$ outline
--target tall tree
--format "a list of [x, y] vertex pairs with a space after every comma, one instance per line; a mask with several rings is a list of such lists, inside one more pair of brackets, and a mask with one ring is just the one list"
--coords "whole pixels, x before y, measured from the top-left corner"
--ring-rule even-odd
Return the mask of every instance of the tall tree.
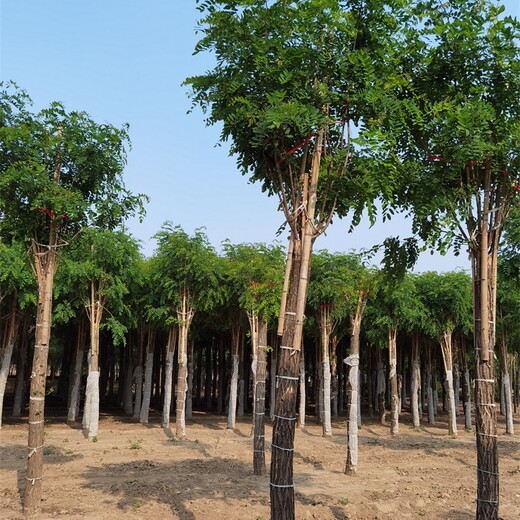
[[247, 313], [250, 324], [252, 351], [253, 403], [253, 464], [255, 475], [261, 475], [265, 473], [265, 439], [264, 432], [267, 351], [269, 347], [267, 343], [267, 332], [268, 324], [278, 315], [284, 268], [283, 267], [284, 255], [282, 249], [278, 246], [269, 247], [262, 244], [246, 244], [232, 245], [225, 242], [224, 247], [226, 257], [229, 261], [227, 273], [237, 294], [240, 307]]
[[465, 272], [455, 272], [440, 274], [430, 272], [420, 275], [416, 280], [419, 298], [427, 310], [428, 318], [425, 323], [425, 327], [431, 336], [439, 341], [444, 364], [448, 407], [448, 429], [450, 435], [457, 435], [456, 416], [453, 371], [454, 358], [453, 345], [453, 333], [456, 328], [467, 331], [472, 318], [472, 306], [471, 279]]
[[6, 309], [6, 324], [4, 328], [3, 341], [0, 347], [0, 429], [2, 425], [3, 406], [8, 375], [11, 365], [11, 361], [21, 317], [22, 310], [30, 304], [34, 304], [34, 278], [29, 266], [26, 253], [21, 243], [13, 243], [10, 247], [0, 242], [0, 305], [4, 302], [2, 309]]
[[0, 95], [0, 212], [0, 233], [5, 237], [17, 238], [30, 245], [38, 286], [38, 301], [35, 344], [30, 392], [28, 454], [24, 509], [29, 516], [39, 509], [42, 494], [43, 436], [45, 392], [51, 321], [53, 282], [58, 263], [58, 252], [78, 229], [88, 223], [103, 226], [115, 226], [141, 206], [141, 198], [133, 196], [124, 188], [122, 174], [125, 163], [128, 138], [126, 127], [119, 129], [111, 125], [95, 123], [85, 112], [67, 112], [61, 104], [55, 103], [35, 114], [30, 112], [30, 99], [25, 93], [10, 85], [2, 85]]
[[511, 391], [510, 357], [519, 352], [520, 342], [520, 336], [517, 324], [520, 313], [520, 207], [518, 203], [512, 210], [510, 219], [505, 227], [504, 240], [504, 246], [499, 256], [498, 273], [498, 280], [499, 284], [497, 298], [498, 303], [497, 318], [497, 331], [500, 353], [501, 376], [505, 399], [506, 433], [514, 434], [513, 409]]
[[362, 115], [373, 79], [382, 72], [379, 67], [384, 56], [392, 50], [389, 36], [397, 31], [391, 9], [393, 2], [365, 1], [340, 2], [331, 0], [278, 1], [248, 0], [198, 2], [204, 17], [199, 25], [203, 35], [196, 48], [196, 52], [213, 51], [216, 57], [216, 67], [204, 75], [189, 78], [194, 103], [209, 111], [208, 124], [223, 122], [222, 139], [232, 140], [231, 148], [243, 173], [262, 184], [264, 191], [278, 196], [290, 233], [289, 248], [278, 332], [282, 337], [278, 368], [278, 382], [273, 429], [270, 492], [272, 519], [294, 519], [293, 463], [296, 401], [302, 332], [312, 249], [315, 240], [326, 228], [337, 209], [343, 213], [353, 205], [358, 209], [357, 220], [367, 198], [355, 198], [354, 191], [363, 190], [367, 196], [392, 191], [393, 183], [381, 179], [381, 171], [389, 178], [395, 170], [390, 160], [387, 168], [359, 180], [360, 173], [367, 171], [369, 142], [362, 143], [354, 161], [351, 127]]
[[[415, 1], [405, 38], [396, 42], [400, 58], [395, 61], [396, 76], [402, 79], [391, 88], [381, 82], [378, 113], [364, 124], [373, 123], [373, 135], [382, 143], [381, 156], [392, 156], [403, 170], [401, 200], [414, 215], [414, 231], [443, 250], [454, 239], [456, 246], [469, 249], [473, 278], [476, 368], [477, 500], [477, 520], [499, 519], [499, 481], [496, 415], [494, 404], [494, 367], [497, 261], [501, 233], [512, 203], [517, 199], [520, 180], [518, 145], [520, 138], [520, 49], [519, 45], [520, 25], [517, 20], [503, 15], [504, 7], [489, 0]], [[396, 118], [402, 121], [400, 129], [394, 125]]]
[[381, 278], [378, 282], [379, 291], [373, 300], [373, 304], [370, 308], [370, 318], [367, 333], [372, 343], [382, 345], [386, 342], [388, 349], [388, 361], [390, 384], [391, 420], [390, 431], [394, 435], [399, 433], [399, 418], [400, 400], [398, 386], [397, 340], [399, 331], [407, 331], [414, 330], [421, 317], [423, 310], [418, 302], [418, 297], [413, 275], [408, 274], [401, 278], [396, 278], [392, 276], [388, 276], [388, 272], [381, 272]]
[[206, 310], [217, 304], [222, 298], [219, 289], [219, 272], [217, 268], [217, 256], [203, 231], [199, 229], [191, 237], [179, 227], [167, 222], [156, 236], [158, 246], [156, 254], [155, 285], [161, 290], [163, 305], [169, 307], [171, 313], [176, 317], [178, 326], [178, 346], [177, 350], [178, 366], [178, 376], [176, 390], [176, 437], [181, 438], [186, 437], [185, 417], [188, 368], [188, 334], [195, 311]]
[[128, 311], [125, 299], [128, 294], [131, 281], [138, 277], [139, 257], [138, 243], [130, 236], [122, 231], [117, 231], [88, 228], [73, 242], [68, 259], [68, 272], [76, 292], [84, 304], [90, 327], [90, 345], [88, 357], [88, 371], [83, 420], [83, 426], [89, 438], [96, 437], [98, 433], [100, 392], [99, 387], [100, 368], [99, 359], [100, 354], [99, 350], [100, 332], [102, 328], [108, 329], [112, 334], [114, 345], [125, 344], [127, 328], [124, 323]]

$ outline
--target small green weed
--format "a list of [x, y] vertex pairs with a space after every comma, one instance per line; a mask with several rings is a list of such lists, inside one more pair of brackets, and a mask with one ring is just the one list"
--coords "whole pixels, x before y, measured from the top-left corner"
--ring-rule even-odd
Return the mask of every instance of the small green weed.
[[141, 440], [137, 440], [130, 443], [129, 449], [136, 450], [138, 450], [142, 448], [141, 442], [142, 442]]
[[140, 509], [144, 504], [145, 503], [141, 500], [139, 500], [139, 501], [132, 505], [132, 510], [136, 511]]
[[340, 505], [345, 506], [349, 504], [349, 499], [345, 497], [340, 497], [338, 501]]

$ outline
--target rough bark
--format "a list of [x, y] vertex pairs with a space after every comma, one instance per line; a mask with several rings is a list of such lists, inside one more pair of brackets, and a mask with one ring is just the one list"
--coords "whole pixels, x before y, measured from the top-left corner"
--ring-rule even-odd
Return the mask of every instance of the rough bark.
[[35, 341], [31, 377], [29, 404], [29, 416], [28, 453], [24, 500], [24, 514], [29, 517], [37, 513], [41, 505], [43, 469], [44, 421], [46, 378], [51, 325], [53, 286], [57, 263], [56, 255], [57, 239], [57, 231], [56, 222], [52, 220], [49, 236], [49, 246], [40, 245], [33, 241], [33, 251], [34, 265], [38, 286], [38, 300], [36, 318]]
[[299, 401], [298, 424], [299, 428], [302, 429], [305, 427], [306, 415], [306, 393], [305, 376], [306, 378], [304, 351], [303, 345], [302, 347], [300, 357], [299, 389]]
[[298, 297], [297, 285], [299, 280], [301, 245], [298, 241], [293, 250], [289, 293], [287, 297], [283, 331], [278, 361], [277, 388], [275, 410], [271, 448], [270, 490], [271, 498], [271, 520], [294, 520], [295, 514], [293, 472], [294, 440], [296, 416], [295, 417], [300, 364], [300, 350], [293, 347], [294, 332], [296, 327], [296, 301]]
[[486, 172], [486, 186], [482, 213], [479, 223], [479, 235], [478, 248], [471, 250], [474, 303], [474, 331], [476, 367], [475, 392], [475, 417], [477, 452], [477, 497], [476, 520], [498, 520], [499, 500], [499, 476], [496, 409], [494, 396], [495, 392], [494, 365], [496, 293], [498, 234], [493, 234], [493, 228], [490, 224], [488, 210], [489, 206], [490, 174]]
[[254, 439], [253, 444], [254, 449], [253, 454], [253, 466], [255, 475], [262, 475], [266, 473], [265, 456], [265, 396], [266, 384], [267, 362], [267, 325], [265, 321], [260, 318], [258, 321], [258, 334], [256, 364], [256, 373], [254, 391], [254, 431], [253, 435]]
[[276, 347], [277, 341], [275, 341], [273, 347], [271, 351], [270, 360], [270, 372], [269, 377], [270, 381], [270, 404], [269, 409], [271, 422], [273, 421], [274, 417], [275, 400], [276, 388], [276, 381], [277, 359], [277, 353], [278, 351]]

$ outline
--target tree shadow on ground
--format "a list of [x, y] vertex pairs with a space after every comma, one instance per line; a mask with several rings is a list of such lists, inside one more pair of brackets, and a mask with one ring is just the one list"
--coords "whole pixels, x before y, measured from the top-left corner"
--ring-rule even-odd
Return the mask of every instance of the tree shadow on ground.
[[[20, 506], [23, 502], [23, 495], [26, 483], [26, 464], [28, 449], [27, 445], [14, 444], [9, 445], [0, 446], [0, 470], [7, 470], [16, 471], [17, 477], [17, 489]], [[55, 464], [62, 465], [83, 457], [83, 455], [75, 453], [71, 450], [67, 450], [50, 444], [43, 447], [44, 464]]]
[[98, 490], [117, 498], [117, 504], [120, 509], [130, 512], [150, 501], [166, 504], [173, 514], [184, 520], [196, 520], [197, 500], [221, 500], [233, 507], [233, 500], [252, 498], [267, 503], [268, 495], [267, 477], [256, 477], [252, 475], [251, 466], [235, 459], [215, 457], [209, 459], [186, 459], [163, 463], [147, 460], [127, 462], [118, 464], [105, 464], [99, 467], [89, 467], [82, 475], [88, 482], [85, 487]]
[[[24, 467], [27, 459], [28, 449], [27, 445], [15, 444], [0, 446], [0, 470], [18, 470]], [[80, 454], [74, 453], [73, 451], [64, 449], [51, 444], [47, 444], [43, 446], [44, 458], [44, 464], [63, 464], [84, 457]]]

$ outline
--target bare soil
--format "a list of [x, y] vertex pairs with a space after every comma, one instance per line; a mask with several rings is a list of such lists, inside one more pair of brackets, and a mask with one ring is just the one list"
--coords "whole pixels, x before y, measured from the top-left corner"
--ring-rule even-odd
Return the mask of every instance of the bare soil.
[[[101, 418], [99, 435], [96, 442], [85, 438], [79, 426], [73, 427], [65, 424], [63, 418], [52, 419], [46, 423], [44, 485], [44, 499], [40, 518], [87, 519], [110, 519], [265, 520], [269, 519], [269, 476], [255, 477], [252, 473], [252, 445], [250, 417], [243, 418], [234, 431], [226, 429], [225, 417], [196, 413], [188, 423], [188, 439], [176, 441], [171, 432], [160, 427], [158, 415], [153, 416], [149, 425], [136, 424], [123, 417], [106, 416]], [[459, 429], [458, 438], [449, 437], [442, 416], [436, 425], [413, 430], [404, 416], [399, 436], [391, 437], [388, 427], [366, 419], [360, 430], [360, 456], [358, 473], [353, 476], [344, 476], [345, 448], [345, 422], [340, 419], [334, 422], [332, 438], [322, 438], [321, 428], [309, 417], [307, 427], [296, 432], [295, 453], [296, 519], [345, 520], [360, 520], [424, 518], [434, 520], [472, 520], [474, 516], [476, 477], [475, 434]], [[6, 423], [0, 432], [0, 519], [22, 519], [21, 500], [25, 478], [27, 431], [25, 423]], [[504, 425], [499, 424], [501, 491], [500, 516], [505, 520], [520, 519], [520, 436], [505, 436]], [[270, 444], [271, 431], [269, 425], [266, 429], [266, 446]], [[267, 449], [268, 467], [270, 454]]]

